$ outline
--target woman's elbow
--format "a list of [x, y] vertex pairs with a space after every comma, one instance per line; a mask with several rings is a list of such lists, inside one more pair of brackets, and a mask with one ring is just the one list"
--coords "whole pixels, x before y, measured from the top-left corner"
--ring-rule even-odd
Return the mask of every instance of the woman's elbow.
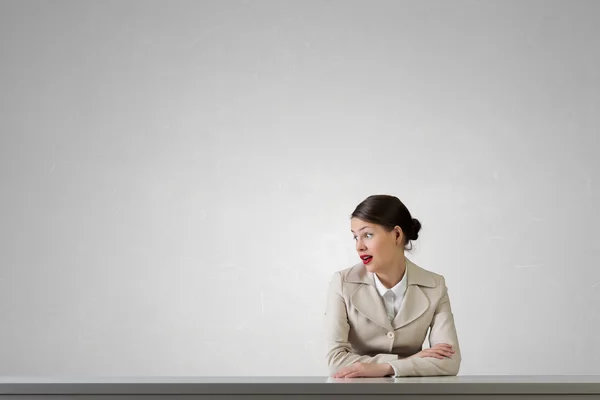
[[448, 376], [454, 376], [458, 375], [460, 368], [461, 361], [460, 357], [454, 360], [447, 360], [450, 361], [447, 365], [445, 369], [445, 375]]
[[331, 355], [328, 354], [326, 358], [326, 361], [328, 369], [330, 375], [333, 375], [339, 368], [340, 367], [339, 362], [336, 362], [335, 357]]
[[339, 367], [337, 364], [329, 364], [328, 366], [328, 370], [329, 376], [332, 376], [338, 371]]
[[328, 352], [326, 356], [326, 360], [328, 368], [330, 375], [333, 375], [339, 369], [344, 366], [344, 356], [349, 352], [341, 350], [333, 350]]

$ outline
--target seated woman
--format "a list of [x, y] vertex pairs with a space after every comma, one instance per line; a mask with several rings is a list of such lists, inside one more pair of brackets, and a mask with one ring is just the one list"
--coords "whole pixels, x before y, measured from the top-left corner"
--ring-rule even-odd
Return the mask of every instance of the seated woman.
[[[350, 268], [336, 272], [330, 281], [326, 309], [327, 347], [327, 362], [333, 378], [404, 376], [429, 376], [458, 375], [461, 357], [455, 325], [444, 277], [420, 267], [405, 257], [405, 250], [412, 249], [411, 241], [417, 240], [421, 224], [417, 219], [413, 219], [408, 209], [397, 197], [386, 195], [374, 195], [368, 197], [356, 207], [351, 217], [351, 228], [361, 262]], [[430, 349], [421, 349], [429, 329]]]

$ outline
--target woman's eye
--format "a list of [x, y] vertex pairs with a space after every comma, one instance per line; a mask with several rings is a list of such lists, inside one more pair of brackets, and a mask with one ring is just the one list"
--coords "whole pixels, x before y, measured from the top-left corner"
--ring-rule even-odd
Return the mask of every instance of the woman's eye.
[[373, 235], [371, 233], [367, 233], [365, 236], [368, 238], [372, 237]]

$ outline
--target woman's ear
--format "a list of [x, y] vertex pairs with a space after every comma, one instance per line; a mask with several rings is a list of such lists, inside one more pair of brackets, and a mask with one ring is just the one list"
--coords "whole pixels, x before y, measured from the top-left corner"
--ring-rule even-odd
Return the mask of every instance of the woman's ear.
[[403, 232], [401, 228], [398, 226], [397, 225], [394, 229], [395, 239], [396, 245], [400, 246], [402, 243], [403, 236]]

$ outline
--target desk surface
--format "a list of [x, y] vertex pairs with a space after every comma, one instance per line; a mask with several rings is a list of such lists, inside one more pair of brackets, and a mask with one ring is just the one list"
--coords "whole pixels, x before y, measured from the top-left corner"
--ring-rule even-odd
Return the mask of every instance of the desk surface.
[[569, 375], [563, 376], [494, 376], [485, 376], [382, 378], [337, 379], [325, 377], [91, 377], [61, 378], [39, 377], [0, 377], [0, 395], [43, 394], [101, 394], [120, 395], [141, 394], [311, 394], [504, 394], [600, 394], [600, 375], [580, 376]]

